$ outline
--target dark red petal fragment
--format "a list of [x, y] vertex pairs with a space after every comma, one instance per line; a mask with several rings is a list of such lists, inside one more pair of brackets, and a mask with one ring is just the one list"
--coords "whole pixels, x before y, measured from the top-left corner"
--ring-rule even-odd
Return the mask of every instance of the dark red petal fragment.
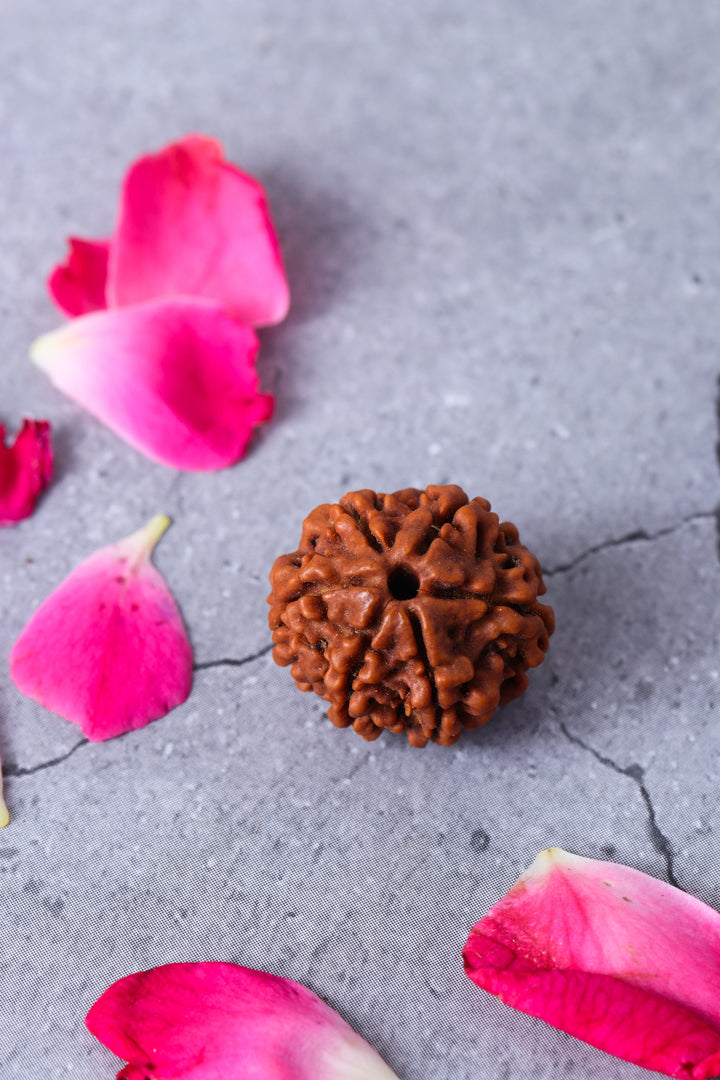
[[32, 513], [39, 495], [49, 483], [52, 475], [53, 453], [49, 422], [26, 419], [12, 446], [5, 446], [5, 428], [0, 424], [0, 526], [12, 525], [24, 519]]
[[71, 237], [68, 241], [70, 250], [65, 262], [57, 265], [49, 275], [47, 285], [51, 298], [64, 314], [74, 317], [103, 309], [107, 306], [105, 296], [110, 240], [88, 240]]

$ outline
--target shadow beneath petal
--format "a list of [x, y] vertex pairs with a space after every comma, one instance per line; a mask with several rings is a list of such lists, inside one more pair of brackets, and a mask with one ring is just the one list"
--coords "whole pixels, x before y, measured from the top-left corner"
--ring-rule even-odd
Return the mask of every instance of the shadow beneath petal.
[[289, 175], [280, 168], [270, 167], [261, 178], [269, 199], [283, 254], [290, 288], [291, 302], [288, 324], [292, 326], [317, 316], [332, 306], [352, 288], [360, 273], [365, 273], [373, 244], [366, 222], [361, 219], [349, 201], [334, 191], [309, 182], [303, 177]]
[[[258, 365], [262, 390], [276, 395], [276, 409], [269, 430], [294, 412], [301, 385], [307, 379], [303, 367], [306, 355], [299, 346], [300, 329], [339, 305], [356, 288], [359, 281], [366, 279], [376, 245], [372, 231], [346, 198], [301, 176], [291, 175], [279, 168], [270, 167], [259, 176], [267, 194], [280, 241], [288, 278], [291, 302], [287, 319], [280, 325], [259, 330], [260, 350]], [[254, 439], [256, 446], [266, 435], [262, 433]]]

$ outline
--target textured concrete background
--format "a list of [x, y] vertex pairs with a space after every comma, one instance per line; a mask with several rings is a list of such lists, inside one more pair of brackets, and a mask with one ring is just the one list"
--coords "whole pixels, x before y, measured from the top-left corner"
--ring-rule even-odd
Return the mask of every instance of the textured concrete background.
[[[468, 930], [542, 848], [555, 843], [593, 857], [612, 857], [677, 884], [720, 909], [717, 779], [720, 757], [717, 381], [720, 370], [720, 106], [717, 69], [720, 4], [655, 0], [547, 2], [206, 0], [184, 6], [168, 0], [2, 0], [0, 19], [0, 279], [1, 419], [13, 428], [25, 414], [50, 418], [57, 433], [58, 477], [33, 518], [0, 536], [0, 653], [4, 658], [32, 610], [81, 559], [162, 511], [175, 518], [155, 557], [182, 607], [200, 665], [190, 700], [165, 719], [108, 744], [86, 744], [78, 729], [19, 696], [0, 663], [0, 738], [12, 824], [0, 835], [0, 1072], [4, 1080], [110, 1077], [119, 1065], [82, 1027], [85, 1011], [112, 979], [144, 967], [180, 959], [231, 959], [298, 979], [322, 994], [381, 1052], [403, 1080], [504, 1080], [510, 1076], [628, 1078], [645, 1074], [503, 1006], [465, 980], [459, 954]], [[112, 225], [119, 179], [132, 157], [193, 129], [221, 137], [231, 158], [265, 182], [286, 255], [294, 303], [285, 325], [262, 333], [261, 383], [277, 395], [278, 413], [239, 466], [213, 475], [176, 474], [145, 460], [54, 390], [26, 359], [30, 340], [59, 323], [42, 283], [69, 232], [101, 236]], [[533, 675], [528, 695], [453, 748], [418, 751], [387, 735], [373, 745], [329, 725], [319, 700], [300, 694], [267, 654], [266, 579], [273, 557], [296, 546], [305, 513], [357, 486], [387, 490], [450, 481], [489, 498], [541, 558], [558, 626], [547, 663]]]

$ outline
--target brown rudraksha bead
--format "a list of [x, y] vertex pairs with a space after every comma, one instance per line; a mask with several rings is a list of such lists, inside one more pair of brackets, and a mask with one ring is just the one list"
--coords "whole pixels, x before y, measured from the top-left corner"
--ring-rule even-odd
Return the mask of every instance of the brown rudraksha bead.
[[406, 734], [410, 744], [423, 748], [429, 740], [451, 746], [465, 729], [474, 729], [488, 721], [497, 707], [521, 695], [527, 687], [526, 669], [542, 663], [554, 625], [553, 609], [538, 602], [545, 589], [538, 560], [519, 540], [514, 524], [500, 522], [484, 498], [469, 499], [460, 487], [454, 485], [402, 490], [389, 495], [364, 490], [348, 493], [338, 504], [318, 506], [305, 520], [299, 550], [276, 559], [271, 572], [270, 617], [276, 663], [289, 666], [299, 689], [315, 692], [331, 704], [327, 715], [337, 727], [351, 726], [367, 740], [376, 738], [383, 729]]

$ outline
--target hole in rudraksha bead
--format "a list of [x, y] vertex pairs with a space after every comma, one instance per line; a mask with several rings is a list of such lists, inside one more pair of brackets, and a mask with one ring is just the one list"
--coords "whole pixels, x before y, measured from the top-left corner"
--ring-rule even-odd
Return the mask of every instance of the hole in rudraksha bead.
[[415, 598], [418, 594], [419, 590], [419, 580], [416, 574], [408, 567], [401, 565], [392, 570], [388, 577], [388, 587], [393, 597], [397, 600], [407, 600]]

